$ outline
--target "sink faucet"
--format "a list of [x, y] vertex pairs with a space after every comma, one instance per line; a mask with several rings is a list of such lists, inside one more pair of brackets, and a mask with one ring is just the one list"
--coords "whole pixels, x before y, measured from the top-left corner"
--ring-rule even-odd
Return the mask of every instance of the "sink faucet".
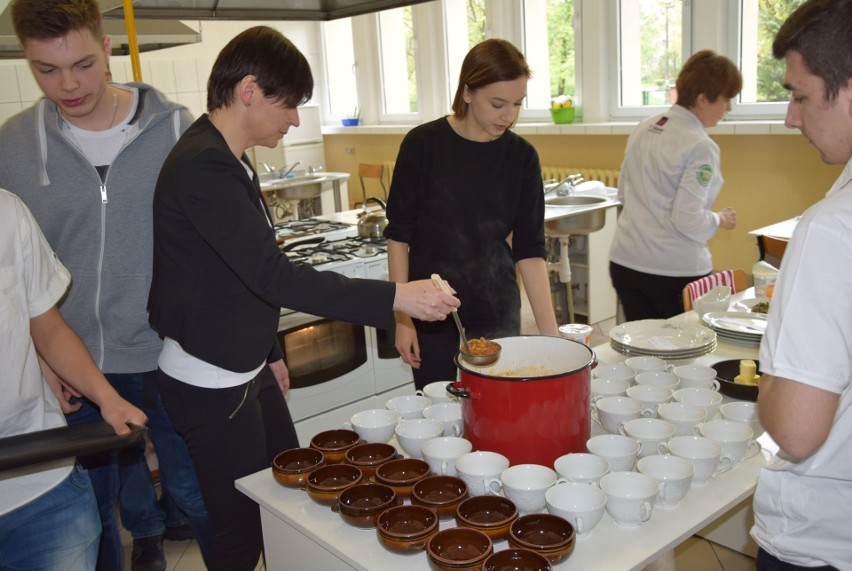
[[285, 171], [281, 170], [283, 171], [280, 178], [286, 178], [297, 166], [301, 164], [300, 160], [294, 163]]
[[[578, 173], [568, 176], [557, 184], [549, 189], [544, 191], [546, 195], [555, 191], [557, 196], [572, 196], [574, 191], [575, 186], [585, 181], [582, 175]], [[565, 188], [561, 187], [565, 186]]]

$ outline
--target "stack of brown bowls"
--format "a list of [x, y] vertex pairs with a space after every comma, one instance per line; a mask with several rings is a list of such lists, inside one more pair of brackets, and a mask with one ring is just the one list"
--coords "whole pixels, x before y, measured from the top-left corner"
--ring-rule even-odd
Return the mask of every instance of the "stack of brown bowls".
[[435, 571], [477, 571], [481, 570], [483, 563], [493, 552], [493, 545], [491, 539], [483, 532], [471, 528], [456, 527], [440, 531], [429, 540], [427, 547], [429, 565]]
[[343, 429], [333, 429], [316, 434], [312, 439], [309, 446], [320, 451], [324, 454], [326, 464], [334, 464], [343, 462], [347, 451], [351, 448], [361, 443], [359, 435], [355, 431]]
[[427, 544], [431, 537], [438, 533], [438, 518], [434, 511], [422, 506], [408, 505], [402, 505], [388, 508], [380, 514], [377, 521], [377, 533], [380, 543], [387, 549], [395, 553], [408, 554], [425, 549]]
[[576, 536], [573, 525], [561, 517], [550, 514], [535, 513], [520, 517], [510, 525], [509, 543], [512, 548], [527, 549], [545, 556], [554, 564], [571, 554], [575, 546]]
[[337, 502], [340, 494], [346, 489], [361, 482], [363, 478], [361, 471], [356, 467], [345, 464], [335, 464], [322, 467], [313, 471], [308, 475], [305, 486], [310, 498], [321, 505], [332, 506]]
[[461, 502], [456, 509], [455, 517], [458, 525], [482, 531], [494, 541], [507, 538], [511, 524], [518, 519], [519, 515], [517, 508], [511, 500], [501, 496], [488, 495], [471, 497]]
[[346, 451], [344, 459], [345, 463], [358, 467], [363, 473], [365, 482], [375, 481], [375, 473], [378, 466], [388, 461], [402, 457], [392, 445], [384, 443], [367, 443], [354, 446]]
[[376, 482], [381, 483], [390, 487], [394, 490], [397, 496], [404, 499], [410, 498], [412, 489], [415, 483], [420, 480], [430, 475], [430, 469], [428, 463], [423, 460], [412, 458], [402, 458], [386, 462], [377, 467], [375, 476]]
[[412, 488], [411, 503], [415, 505], [420, 505], [433, 509], [442, 520], [448, 520], [454, 517], [457, 506], [468, 497], [468, 488], [464, 481], [457, 477], [437, 475], [439, 476], [429, 476], [416, 482]]
[[376, 527], [379, 515], [388, 508], [402, 504], [402, 500], [398, 498], [391, 488], [382, 484], [368, 483], [354, 485], [341, 492], [337, 504], [333, 505], [332, 509], [339, 512], [344, 521], [356, 527], [367, 529]]
[[507, 549], [493, 554], [486, 559], [482, 567], [482, 571], [516, 571], [520, 570], [531, 571], [552, 571], [552, 566], [549, 560], [544, 556], [529, 550], [523, 549]]
[[294, 448], [279, 453], [273, 460], [271, 464], [273, 475], [277, 482], [285, 486], [299, 488], [303, 487], [309, 474], [325, 464], [324, 455], [318, 450], [310, 448]]

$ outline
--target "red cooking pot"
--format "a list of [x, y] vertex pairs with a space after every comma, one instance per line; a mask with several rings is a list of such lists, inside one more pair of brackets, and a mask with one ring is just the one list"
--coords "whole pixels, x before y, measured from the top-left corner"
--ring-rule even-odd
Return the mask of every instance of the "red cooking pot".
[[573, 340], [547, 336], [520, 336], [495, 339], [502, 347], [500, 358], [494, 365], [480, 367], [467, 363], [456, 353], [455, 362], [460, 372], [460, 379], [447, 387], [448, 392], [461, 399], [465, 437], [472, 442], [474, 450], [485, 450], [497, 452], [507, 457], [512, 465], [530, 463], [551, 466], [556, 458], [571, 452], [585, 452], [591, 428], [590, 411], [590, 386], [591, 370], [597, 363], [595, 354], [588, 346]]

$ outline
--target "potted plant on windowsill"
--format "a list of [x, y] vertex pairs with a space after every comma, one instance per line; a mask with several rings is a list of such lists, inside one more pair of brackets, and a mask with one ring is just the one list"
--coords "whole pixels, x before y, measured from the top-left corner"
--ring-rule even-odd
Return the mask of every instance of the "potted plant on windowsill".
[[562, 95], [552, 98], [550, 110], [553, 122], [557, 124], [572, 124], [575, 118], [576, 110], [572, 96], [568, 95]]

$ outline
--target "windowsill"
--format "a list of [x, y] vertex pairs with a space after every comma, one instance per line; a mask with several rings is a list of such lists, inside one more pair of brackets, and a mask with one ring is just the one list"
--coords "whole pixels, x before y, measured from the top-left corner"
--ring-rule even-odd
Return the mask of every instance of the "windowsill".
[[[629, 135], [638, 123], [638, 121], [624, 121], [622, 122], [578, 123], [557, 125], [549, 122], [525, 122], [517, 124], [514, 129], [519, 135]], [[799, 130], [785, 128], [783, 120], [762, 120], [738, 121], [724, 121], [707, 131], [712, 135], [800, 135]], [[415, 125], [395, 125], [362, 125], [353, 127], [333, 126], [322, 126], [322, 135], [404, 135]]]

